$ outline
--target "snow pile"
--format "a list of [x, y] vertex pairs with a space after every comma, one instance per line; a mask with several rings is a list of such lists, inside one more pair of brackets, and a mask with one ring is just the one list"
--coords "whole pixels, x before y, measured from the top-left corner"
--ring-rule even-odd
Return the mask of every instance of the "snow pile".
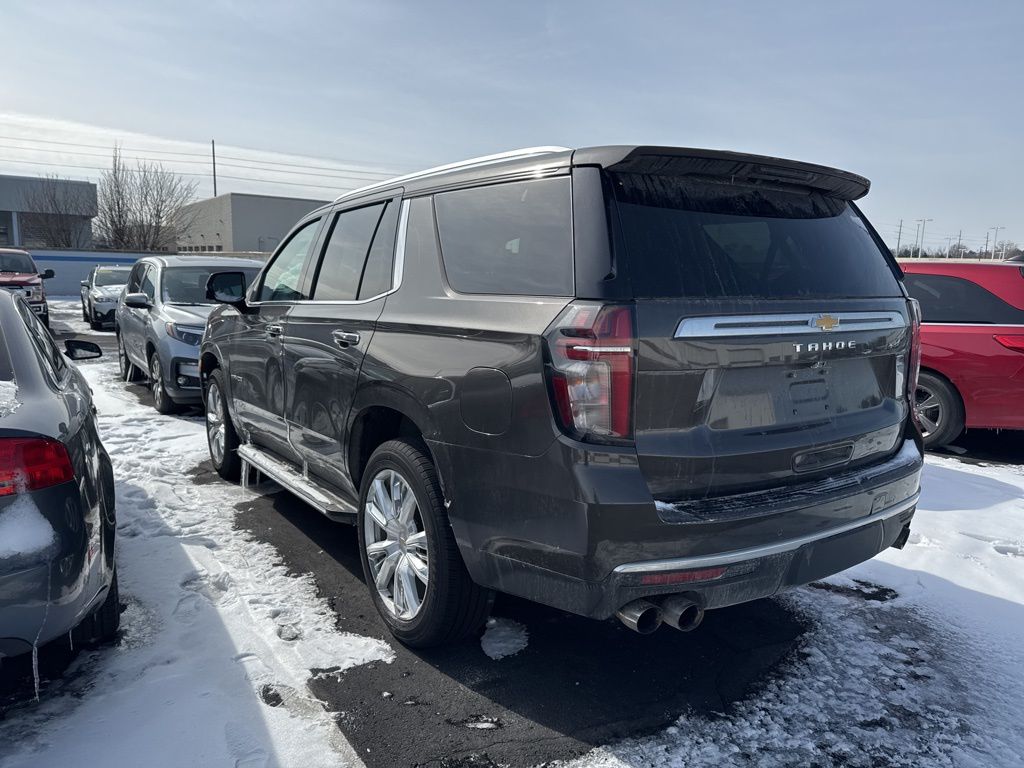
[[0, 419], [14, 412], [19, 408], [21, 404], [17, 397], [18, 391], [16, 382], [7, 380], [0, 380]]
[[782, 598], [814, 625], [797, 652], [758, 693], [715, 717], [685, 715], [660, 735], [598, 750], [570, 764], [578, 768], [636, 766], [751, 766], [842, 765], [854, 768], [873, 766], [1007, 766], [1024, 764], [1024, 734], [1019, 723], [1024, 694], [1024, 653], [1020, 641], [1024, 627], [1024, 477], [1018, 468], [971, 467], [952, 459], [928, 458], [923, 485], [923, 496], [906, 550], [891, 550], [822, 584], [794, 591]]
[[122, 600], [127, 602], [119, 645], [81, 654], [62, 679], [43, 688], [40, 705], [27, 704], [0, 724], [3, 766], [74, 765], [87, 753], [92, 764], [137, 765], [144, 754], [146, 766], [217, 765], [287, 765], [320, 766], [359, 763], [333, 720], [305, 688], [312, 668], [342, 670], [371, 661], [391, 661], [394, 651], [383, 641], [340, 632], [328, 603], [317, 596], [312, 578], [289, 576], [271, 546], [250, 540], [233, 526], [235, 507], [247, 497], [239, 487], [206, 477], [193, 481], [198, 464], [208, 458], [202, 418], [160, 416], [118, 380], [115, 361], [105, 361], [80, 367], [94, 389], [103, 441], [114, 461], [118, 523], [118, 569]]
[[514, 655], [527, 647], [528, 643], [528, 632], [525, 626], [513, 620], [502, 618], [490, 618], [487, 622], [486, 628], [481, 640], [481, 647], [485, 654], [492, 659], [497, 660]]
[[48, 521], [39, 510], [30, 495], [21, 494], [6, 508], [0, 511], [0, 565], [5, 571], [25, 567], [45, 561], [53, 557], [58, 547], [57, 535]]

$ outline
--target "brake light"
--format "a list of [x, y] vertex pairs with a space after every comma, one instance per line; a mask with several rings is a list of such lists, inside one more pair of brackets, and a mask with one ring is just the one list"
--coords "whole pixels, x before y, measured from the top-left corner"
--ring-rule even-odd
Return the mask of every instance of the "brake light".
[[550, 375], [555, 412], [563, 429], [577, 437], [626, 439], [632, 436], [632, 409], [636, 346], [633, 308], [629, 305], [599, 305], [574, 303], [568, 307], [554, 323], [546, 336], [551, 366]]
[[922, 355], [921, 348], [921, 314], [919, 302], [914, 299], [909, 299], [908, 303], [911, 317], [911, 345], [909, 355], [907, 383], [907, 397], [914, 419], [917, 419], [915, 404], [916, 392]]
[[1013, 351], [1024, 353], [1024, 335], [994, 335], [994, 340], [1001, 345], [1006, 348]]
[[69, 455], [63, 443], [47, 438], [0, 438], [0, 497], [38, 490], [66, 482], [74, 479], [74, 472]]

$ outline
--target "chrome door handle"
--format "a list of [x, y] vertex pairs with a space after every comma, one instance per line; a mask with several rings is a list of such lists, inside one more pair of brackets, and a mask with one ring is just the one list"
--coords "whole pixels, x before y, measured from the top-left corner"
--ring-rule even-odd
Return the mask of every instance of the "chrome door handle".
[[338, 330], [332, 331], [332, 336], [336, 344], [339, 346], [345, 347], [358, 344], [362, 338], [358, 332], [350, 332]]
[[268, 336], [274, 337], [278, 337], [282, 335], [282, 326], [275, 324], [270, 324], [266, 326], [266, 332]]

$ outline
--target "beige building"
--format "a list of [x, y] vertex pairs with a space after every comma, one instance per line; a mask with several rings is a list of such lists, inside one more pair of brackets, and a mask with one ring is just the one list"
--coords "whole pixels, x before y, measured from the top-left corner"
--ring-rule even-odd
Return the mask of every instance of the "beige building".
[[177, 239], [179, 252], [242, 252], [253, 251], [268, 252], [273, 250], [296, 222], [305, 214], [329, 201], [237, 193], [228, 193], [194, 203], [182, 208], [180, 220], [184, 229]]

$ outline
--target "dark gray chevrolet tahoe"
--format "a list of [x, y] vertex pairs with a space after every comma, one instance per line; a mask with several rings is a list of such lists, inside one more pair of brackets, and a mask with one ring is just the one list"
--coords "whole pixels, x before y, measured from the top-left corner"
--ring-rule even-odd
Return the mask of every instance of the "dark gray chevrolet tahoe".
[[615, 146], [582, 149], [540, 148], [484, 158], [411, 175], [351, 193], [301, 220], [247, 291], [241, 272], [214, 274], [207, 295], [226, 304], [211, 315], [200, 351], [211, 459], [223, 477], [267, 475], [334, 519], [357, 524], [365, 576], [374, 602], [393, 635], [414, 647], [453, 641], [481, 627], [495, 589], [598, 619], [616, 615], [631, 628], [648, 633], [661, 623], [692, 630], [707, 610], [752, 600], [838, 572], [906, 541], [919, 492], [923, 445], [909, 404], [918, 362], [918, 318], [890, 254], [852, 201], [868, 192], [867, 179], [828, 167], [736, 153], [661, 147]]

